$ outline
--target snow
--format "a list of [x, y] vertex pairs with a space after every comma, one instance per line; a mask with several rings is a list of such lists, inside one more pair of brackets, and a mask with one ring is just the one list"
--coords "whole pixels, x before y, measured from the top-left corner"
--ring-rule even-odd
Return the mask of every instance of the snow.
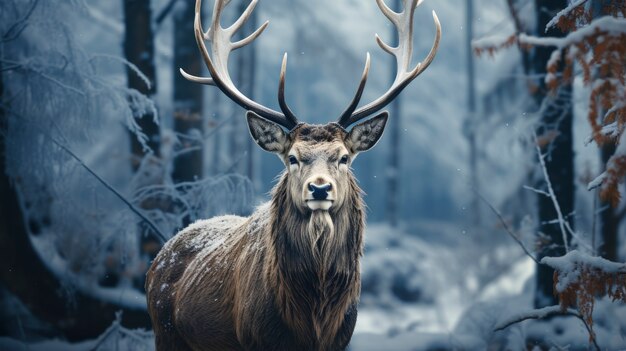
[[96, 351], [119, 350], [148, 351], [154, 351], [155, 349], [153, 333], [140, 330], [131, 330], [126, 328], [121, 325], [121, 315], [118, 313], [118, 319], [102, 334], [96, 339], [73, 343], [57, 339], [35, 342], [24, 342], [14, 339], [0, 336], [0, 350], [15, 351]]
[[[561, 51], [557, 50], [556, 50], [551, 53], [551, 54], [549, 59], [546, 65], [548, 67], [554, 67], [561, 59]], [[551, 82], [556, 80], [557, 78], [555, 74], [551, 72], [546, 73], [545, 81], [544, 79], [546, 86], [550, 86]]]
[[410, 333], [401, 333], [391, 336], [385, 336], [378, 334], [368, 333], [355, 335], [349, 347], [349, 351], [377, 351], [382, 350], [405, 351], [449, 350], [447, 349], [476, 350], [485, 348], [485, 343], [475, 336], [467, 335], [456, 335], [408, 332]]
[[502, 33], [497, 34], [486, 37], [482, 37], [472, 41], [472, 47], [475, 49], [494, 47], [499, 47], [507, 41], [509, 40], [513, 33], [508, 34]]
[[588, 25], [580, 28], [570, 33], [565, 38], [541, 37], [530, 36], [524, 33], [520, 34], [519, 39], [520, 43], [535, 46], [554, 46], [558, 48], [563, 48], [581, 41], [586, 37], [592, 35], [598, 31], [606, 32], [610, 35], [626, 34], [626, 19], [608, 16], [604, 16], [594, 20]]
[[49, 233], [30, 238], [34, 248], [41, 257], [47, 257], [43, 261], [51, 272], [69, 286], [97, 299], [133, 309], [142, 310], [146, 310], [145, 295], [134, 289], [124, 286], [113, 288], [103, 287], [89, 277], [79, 275], [74, 273], [70, 267], [67, 260], [60, 256], [57, 250], [52, 246], [54, 242], [50, 238]]
[[550, 315], [561, 313], [562, 308], [558, 305], [554, 306], [550, 306], [539, 309], [521, 312], [510, 315], [505, 319], [503, 321], [499, 321], [494, 328], [494, 330], [500, 330], [505, 328], [509, 326], [515, 322], [527, 319], [543, 319]]
[[544, 257], [541, 262], [548, 265], [558, 271], [559, 277], [559, 283], [555, 286], [557, 291], [562, 292], [572, 283], [577, 281], [580, 273], [579, 269], [586, 268], [601, 271], [608, 274], [626, 274], [626, 264], [613, 262], [597, 256], [591, 256], [576, 250], [572, 250], [565, 255], [560, 257]]
[[546, 32], [552, 27], [556, 25], [562, 17], [568, 15], [571, 11], [587, 2], [587, 0], [576, 0], [572, 2], [567, 6], [567, 7], [557, 13], [547, 24], [545, 28], [545, 32]]

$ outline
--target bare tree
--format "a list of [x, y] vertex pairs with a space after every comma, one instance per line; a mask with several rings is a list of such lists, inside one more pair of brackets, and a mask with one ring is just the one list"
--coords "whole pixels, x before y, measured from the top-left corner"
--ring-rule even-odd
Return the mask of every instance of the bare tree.
[[[543, 77], [546, 72], [546, 68], [554, 50], [546, 47], [536, 47], [533, 59], [533, 71], [542, 77], [536, 82], [537, 86], [534, 96], [536, 102], [540, 109], [542, 123], [537, 132], [542, 154], [546, 154], [545, 161], [546, 169], [561, 211], [565, 216], [569, 216], [574, 211], [574, 180], [572, 120], [573, 116], [571, 102], [571, 84], [563, 84], [554, 95], [550, 93]], [[560, 257], [566, 253], [563, 235], [560, 225], [554, 221], [558, 215], [552, 199], [540, 193], [538, 197], [539, 230], [545, 240], [539, 252], [539, 259], [547, 256]], [[567, 6], [567, 0], [550, 1], [546, 0], [535, 0], [537, 23], [536, 34], [541, 37], [561, 37], [565, 35], [559, 28], [552, 28], [545, 30], [547, 24], [560, 10]], [[536, 308], [557, 304], [553, 293], [553, 279], [554, 271], [551, 267], [544, 265], [537, 265], [537, 282], [534, 302]], [[574, 223], [570, 218], [566, 218], [572, 228]], [[564, 66], [560, 66], [561, 73]]]

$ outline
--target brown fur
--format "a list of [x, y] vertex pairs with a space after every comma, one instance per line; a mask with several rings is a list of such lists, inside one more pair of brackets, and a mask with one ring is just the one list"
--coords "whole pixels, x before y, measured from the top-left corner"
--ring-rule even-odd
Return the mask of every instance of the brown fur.
[[[364, 209], [359, 188], [351, 172], [346, 171], [347, 179], [341, 179], [345, 198], [327, 211], [305, 211], [294, 197], [295, 186], [289, 172], [285, 172], [272, 192], [272, 201], [261, 206], [249, 217], [225, 216], [197, 222], [179, 233], [167, 243], [154, 261], [147, 275], [146, 287], [149, 310], [156, 336], [157, 350], [344, 350], [348, 345], [356, 320], [356, 307], [360, 293], [359, 259], [362, 253], [364, 222]], [[302, 142], [305, 150], [315, 144], [323, 151], [344, 144], [347, 134], [339, 125], [331, 124], [324, 126], [299, 125], [289, 135], [289, 149], [296, 142]], [[335, 157], [327, 152], [325, 158]]]

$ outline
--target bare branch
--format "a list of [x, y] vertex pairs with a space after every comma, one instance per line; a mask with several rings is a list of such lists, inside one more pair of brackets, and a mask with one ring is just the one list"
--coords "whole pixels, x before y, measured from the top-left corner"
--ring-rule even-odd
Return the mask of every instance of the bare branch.
[[481, 194], [474, 190], [479, 198], [491, 209], [498, 218], [506, 231], [513, 239], [522, 249], [526, 255], [532, 259], [536, 264], [541, 265], [542, 263], [537, 260], [530, 252], [521, 241], [517, 236], [511, 229], [504, 219], [500, 212], [486, 199]]
[[573, 309], [562, 310], [561, 306], [557, 305], [546, 307], [525, 312], [514, 316], [504, 321], [499, 323], [495, 326], [494, 331], [500, 331], [505, 329], [514, 324], [516, 324], [529, 319], [543, 319], [551, 316], [560, 315], [566, 315], [573, 316], [582, 321], [591, 337], [591, 340], [596, 350], [600, 351], [601, 350], [588, 323], [584, 319], [579, 312]]
[[538, 189], [528, 186], [524, 185], [523, 187], [524, 189], [532, 191], [538, 194], [543, 195], [549, 197], [550, 197], [550, 194], [542, 190]]
[[542, 154], [537, 139], [536, 133], [533, 133], [534, 140], [536, 149], [538, 154], [538, 157], [545, 181], [547, 185], [549, 196], [551, 199], [554, 207], [557, 214], [560, 229], [563, 239], [566, 252], [569, 252], [569, 245], [567, 239], [567, 234], [565, 226], [565, 220], [562, 213], [561, 209], [553, 189], [546, 166], [544, 158], [546, 156]]
[[152, 221], [148, 218], [134, 205], [129, 201], [118, 191], [114, 187], [108, 183], [89, 167], [75, 154], [68, 148], [62, 144], [51, 137], [46, 135], [51, 141], [68, 154], [80, 164], [84, 169], [95, 177], [102, 185], [113, 193], [117, 197], [129, 207], [129, 209], [142, 219], [155, 233], [162, 241], [164, 244], [168, 239]]
[[4, 34], [0, 42], [8, 42], [13, 40], [17, 38], [21, 34], [28, 24], [28, 20], [37, 6], [39, 0], [33, 0], [31, 5], [25, 15], [20, 19], [13, 24]]

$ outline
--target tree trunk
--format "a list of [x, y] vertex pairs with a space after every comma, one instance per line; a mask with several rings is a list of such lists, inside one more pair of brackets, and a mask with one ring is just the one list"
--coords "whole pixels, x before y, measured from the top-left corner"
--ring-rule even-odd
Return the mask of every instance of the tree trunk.
[[[599, 208], [605, 208], [600, 214], [600, 223], [601, 243], [598, 248], [597, 253], [601, 256], [612, 261], [618, 261], [617, 253], [618, 235], [621, 218], [616, 209], [612, 207], [610, 203], [605, 201], [599, 201]], [[616, 146], [612, 143], [607, 143], [601, 147], [600, 153], [603, 171], [606, 170], [606, 165], [611, 156], [615, 153]], [[605, 10], [612, 0], [594, 0], [592, 3], [593, 16], [597, 18], [606, 15]], [[606, 112], [604, 109], [600, 109], [598, 116], [604, 116]], [[610, 78], [611, 73], [607, 71], [606, 76], [601, 76], [598, 78]], [[596, 75], [601, 75], [597, 71]]]
[[[216, 175], [222, 172], [222, 168], [223, 166], [221, 161], [222, 153], [222, 135], [218, 130], [213, 130], [211, 133], [212, 144], [211, 159], [211, 174]], [[219, 89], [215, 88], [212, 93], [211, 108], [213, 112], [212, 115], [211, 126], [217, 129], [223, 121], [223, 118], [221, 106], [222, 93]]]
[[[124, 44], [124, 51], [126, 59], [145, 75], [149, 82], [149, 85], [140, 77], [134, 69], [127, 67], [127, 73], [128, 87], [136, 90], [148, 97], [153, 97], [156, 92], [156, 77], [155, 68], [151, 4], [150, 0], [124, 0], [125, 35]], [[160, 158], [160, 132], [159, 125], [154, 121], [155, 116], [149, 110], [136, 121], [148, 138], [147, 145], [151, 150], [145, 150], [134, 134], [130, 134], [132, 155], [131, 163], [134, 171], [138, 170], [144, 157], [151, 153], [156, 158]], [[149, 227], [143, 223], [139, 225], [140, 245], [139, 249], [148, 261], [155, 257], [161, 245], [159, 238]], [[161, 203], [157, 200], [146, 199], [139, 205], [143, 208], [157, 208], [167, 212], [169, 205]], [[135, 280], [134, 285], [143, 291], [144, 276]], [[147, 181], [155, 182], [151, 178]]]
[[[232, 164], [230, 166], [231, 170], [246, 175], [252, 180], [253, 174], [253, 145], [245, 122], [245, 118], [242, 111], [239, 107], [235, 107], [231, 123], [231, 134], [229, 142], [230, 146], [230, 152]], [[254, 44], [244, 48], [236, 58], [236, 67], [234, 72], [235, 78], [235, 83], [243, 94], [254, 100], [255, 50]], [[241, 29], [237, 34], [240, 39], [245, 38], [256, 29], [256, 11], [253, 11], [250, 17]], [[246, 9], [249, 3], [242, 1], [239, 5], [237, 13], [243, 13]]]
[[468, 115], [466, 120], [467, 132], [467, 136], [470, 150], [469, 154], [470, 182], [472, 188], [471, 212], [473, 229], [480, 234], [481, 219], [479, 195], [480, 191], [478, 172], [478, 163], [477, 126], [475, 82], [474, 56], [471, 44], [473, 37], [473, 0], [466, 0], [466, 40], [465, 40], [467, 60], [467, 99]]
[[[617, 240], [621, 219], [615, 208], [613, 208], [609, 202], [601, 201], [598, 203], [600, 204], [599, 208], [605, 208], [600, 214], [600, 229], [602, 242], [599, 246], [597, 252], [599, 255], [607, 259], [615, 262], [618, 261], [617, 252]], [[601, 156], [603, 168], [614, 153], [616, 148], [614, 144], [608, 143], [601, 148]]]
[[[154, 59], [153, 33], [150, 0], [124, 0], [125, 31], [124, 50], [126, 59], [137, 67], [146, 77], [149, 81], [149, 87], [133, 69], [127, 66], [127, 73], [128, 87], [136, 90], [150, 98], [156, 94], [156, 79]], [[137, 120], [139, 125], [148, 138], [148, 145], [157, 158], [160, 154], [160, 142], [159, 127], [150, 111]], [[133, 157], [132, 164], [136, 171], [146, 152], [135, 136], [131, 134], [131, 149]]]
[[[248, 134], [249, 134], [247, 126], [244, 126], [244, 137], [246, 141], [246, 175], [250, 180], [254, 187], [256, 174], [255, 169], [255, 158], [256, 144]], [[246, 95], [253, 99], [255, 98], [256, 74], [256, 65], [257, 61], [256, 54], [256, 49], [254, 46], [250, 46], [248, 56], [248, 63], [246, 67], [246, 74], [248, 82]], [[257, 26], [257, 11], [253, 11], [247, 23], [249, 29], [246, 31], [246, 35], [253, 32]]]
[[[198, 51], [193, 30], [194, 5], [192, 1], [188, 0], [182, 10], [174, 13], [174, 58], [173, 62], [174, 78], [174, 130], [177, 134], [181, 144], [176, 149], [177, 156], [173, 160], [172, 180], [176, 183], [198, 180], [203, 177], [203, 120], [202, 116], [203, 96], [203, 88], [197, 84], [187, 81], [179, 72], [179, 68], [183, 68], [186, 72], [197, 76], [201, 76], [201, 57]], [[183, 226], [188, 226], [190, 219], [185, 217]]]
[[[392, 227], [396, 227], [398, 223], [398, 206], [399, 198], [398, 189], [399, 177], [400, 155], [401, 102], [401, 97], [397, 97], [392, 102], [390, 106], [390, 111], [391, 117], [389, 120], [390, 135], [389, 162], [387, 166], [387, 220]], [[396, 60], [394, 56], [391, 60], [390, 84], [394, 83], [397, 72]], [[397, 45], [399, 40], [399, 36], [395, 27], [392, 27], [392, 39], [393, 45]], [[402, 2], [399, 0], [395, 0], [393, 5], [395, 10], [397, 11], [402, 9]]]
[[[534, 96], [538, 106], [542, 106], [542, 124], [537, 131], [540, 140], [544, 140], [551, 135], [555, 136], [553, 140], [540, 144], [542, 153], [546, 155], [545, 160], [547, 172], [563, 216], [567, 216], [574, 211], [574, 180], [572, 120], [573, 116], [571, 102], [572, 85], [564, 81], [555, 96], [547, 91], [542, 75], [538, 82], [538, 88]], [[558, 223], [552, 223], [558, 217], [551, 198], [540, 194], [538, 200], [540, 230], [547, 238], [548, 242], [543, 245], [539, 252], [539, 258], [547, 256], [561, 256], [565, 254], [563, 236]], [[567, 0], [535, 0], [537, 23], [536, 35], [550, 37], [563, 37], [564, 33], [554, 26], [545, 33], [545, 26], [556, 13], [568, 5]], [[553, 293], [553, 269], [544, 265], [537, 265], [537, 281], [534, 304], [538, 308], [556, 304], [556, 299]], [[534, 73], [539, 74], [545, 74], [547, 63], [554, 48], [547, 47], [536, 47], [533, 62]], [[573, 221], [566, 219], [573, 228]], [[539, 183], [545, 184], [542, 178]], [[563, 67], [559, 67], [561, 73]]]

